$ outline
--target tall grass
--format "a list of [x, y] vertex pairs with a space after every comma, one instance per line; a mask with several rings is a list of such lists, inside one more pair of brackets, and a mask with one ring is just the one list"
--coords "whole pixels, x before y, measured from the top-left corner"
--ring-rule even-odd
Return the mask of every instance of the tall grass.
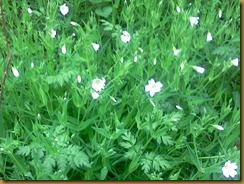
[[[11, 56], [11, 65], [4, 88], [3, 102], [1, 107], [0, 152], [0, 178], [6, 180], [212, 180], [240, 179], [240, 149], [238, 145], [240, 141], [240, 68], [238, 64], [240, 56], [240, 9], [238, 1], [181, 1], [115, 0], [47, 1], [41, 0], [25, 1], [2, 1], [5, 18]], [[6, 64], [6, 50], [4, 33], [0, 30], [0, 73], [3, 74]], [[228, 160], [237, 164], [235, 177], [226, 177], [221, 169]], [[65, 3], [69, 8], [64, 16], [60, 8]], [[199, 17], [198, 21], [191, 25], [190, 17]], [[127, 42], [122, 42], [125, 31], [129, 34]], [[213, 40], [206, 40], [209, 32]], [[158, 83], [150, 85], [151, 78]], [[14, 69], [18, 70], [19, 76], [13, 73]], [[55, 30], [57, 35], [52, 35], [51, 29]], [[99, 48], [93, 48], [96, 43]], [[95, 90], [94, 85], [101, 90]]]

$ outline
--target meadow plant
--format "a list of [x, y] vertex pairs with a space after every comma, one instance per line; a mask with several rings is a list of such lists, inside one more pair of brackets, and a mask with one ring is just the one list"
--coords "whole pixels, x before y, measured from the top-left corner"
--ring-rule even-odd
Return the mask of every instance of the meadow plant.
[[203, 0], [181, 1], [151, 0], [112, 0], [50, 1], [42, 0], [6, 1], [0, 0], [1, 4], [0, 55], [1, 92], [0, 133], [0, 179], [7, 180], [231, 180], [240, 180], [240, 69], [239, 65], [240, 51], [240, 8], [239, 1]]

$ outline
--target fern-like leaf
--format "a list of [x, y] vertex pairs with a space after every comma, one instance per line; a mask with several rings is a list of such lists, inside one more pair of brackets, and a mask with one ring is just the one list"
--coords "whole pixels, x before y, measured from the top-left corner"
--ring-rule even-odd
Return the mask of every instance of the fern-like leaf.
[[87, 166], [85, 167], [90, 167], [91, 165], [89, 161], [89, 159], [87, 155], [82, 151], [80, 151], [76, 156], [75, 154], [74, 161], [75, 165], [78, 167]]
[[47, 175], [52, 174], [53, 170], [54, 166], [55, 168], [56, 162], [52, 157], [48, 155], [47, 158], [46, 156], [43, 164], [45, 171], [45, 172]]
[[20, 147], [19, 148], [19, 149], [16, 154], [18, 155], [27, 156], [29, 155], [31, 150], [30, 151], [30, 147], [26, 146], [22, 146]]

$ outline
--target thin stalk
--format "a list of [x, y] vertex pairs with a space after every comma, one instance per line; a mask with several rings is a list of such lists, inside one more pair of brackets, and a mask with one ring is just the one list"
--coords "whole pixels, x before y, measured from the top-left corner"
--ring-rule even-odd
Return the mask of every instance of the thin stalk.
[[1, 110], [3, 95], [4, 90], [5, 86], [5, 82], [7, 78], [7, 72], [8, 72], [11, 60], [11, 56], [8, 42], [8, 38], [6, 28], [5, 20], [4, 16], [4, 12], [2, 4], [2, 0], [0, 0], [0, 4], [2, 20], [1, 23], [2, 21], [2, 28], [4, 33], [6, 48], [7, 59], [6, 63], [6, 67], [4, 71], [2, 80], [1, 84], [0, 95], [0, 115], [2, 111]]

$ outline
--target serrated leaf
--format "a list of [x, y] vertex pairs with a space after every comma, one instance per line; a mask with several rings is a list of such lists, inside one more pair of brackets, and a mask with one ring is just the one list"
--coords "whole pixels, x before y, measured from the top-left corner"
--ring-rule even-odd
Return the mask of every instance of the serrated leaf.
[[44, 170], [46, 174], [51, 174], [53, 171], [54, 166], [55, 168], [56, 162], [51, 156], [47, 156], [44, 161], [43, 164], [45, 170]]
[[61, 154], [57, 157], [57, 161], [58, 169], [62, 171], [65, 171], [67, 164], [67, 155], [65, 154]]
[[31, 150], [30, 149], [28, 146], [23, 146], [19, 147], [19, 149], [16, 154], [20, 155], [27, 156], [29, 155]]
[[89, 163], [89, 159], [87, 155], [82, 151], [79, 152], [79, 153], [75, 155], [74, 160], [75, 165], [78, 167], [86, 166], [89, 167], [92, 165]]
[[161, 136], [161, 138], [164, 144], [167, 145], [173, 145], [174, 143], [174, 142], [171, 137], [172, 136], [166, 136], [168, 135], [164, 136]]
[[144, 158], [142, 159], [141, 160], [142, 170], [146, 173], [148, 173], [150, 171], [152, 163], [152, 160], [151, 160]]
[[153, 167], [156, 171], [160, 171], [160, 168], [164, 169], [163, 170], [167, 168], [170, 168], [170, 163], [169, 165], [168, 161], [167, 161], [160, 155], [158, 155], [154, 158], [153, 163]]
[[121, 142], [120, 144], [122, 147], [127, 149], [132, 147], [133, 145], [131, 143], [127, 142]]

